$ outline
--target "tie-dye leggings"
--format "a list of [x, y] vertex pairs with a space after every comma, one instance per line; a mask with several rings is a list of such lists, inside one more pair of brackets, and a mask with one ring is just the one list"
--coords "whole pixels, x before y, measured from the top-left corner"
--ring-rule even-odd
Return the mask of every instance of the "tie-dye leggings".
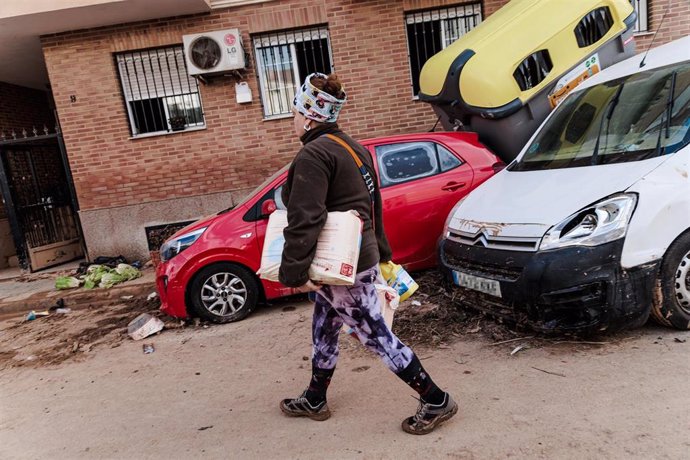
[[363, 345], [381, 357], [388, 368], [397, 374], [409, 365], [415, 353], [395, 336], [385, 323], [381, 313], [381, 307], [375, 287], [375, 282], [385, 283], [380, 277], [378, 265], [357, 274], [354, 286], [323, 286], [316, 294], [312, 328], [313, 348], [312, 363], [315, 368], [326, 369], [335, 368], [339, 353], [338, 340], [341, 327], [345, 324], [352, 328]]

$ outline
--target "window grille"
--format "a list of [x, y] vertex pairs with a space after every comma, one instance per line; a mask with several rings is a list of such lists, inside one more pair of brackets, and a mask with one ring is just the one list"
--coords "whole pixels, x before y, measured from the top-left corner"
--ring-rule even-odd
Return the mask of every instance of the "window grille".
[[177, 46], [120, 53], [115, 54], [118, 70], [129, 119], [132, 136], [150, 133], [161, 133], [181, 130], [187, 127], [201, 127], [205, 125], [200, 95], [197, 81], [188, 75], [182, 46]]
[[575, 33], [578, 45], [581, 48], [589, 47], [597, 42], [606, 35], [613, 25], [613, 19], [608, 7], [602, 7], [594, 10], [587, 14], [578, 24], [575, 29]]
[[254, 36], [253, 40], [257, 70], [261, 92], [264, 114], [266, 118], [291, 114], [292, 103], [298, 87], [309, 74], [316, 72], [330, 74], [333, 70], [329, 35], [327, 27], [320, 27], [289, 31], [273, 32]]
[[630, 0], [637, 14], [636, 25], [635, 23], [634, 31], [638, 33], [648, 32], [648, 0]]
[[515, 71], [513, 75], [521, 90], [525, 91], [538, 85], [548, 74], [553, 67], [548, 50], [540, 50], [525, 58]]
[[482, 21], [481, 2], [455, 6], [433, 10], [407, 13], [405, 17], [413, 94], [417, 96], [420, 90], [419, 83], [419, 76], [424, 63], [431, 57], [445, 48], [478, 25]]

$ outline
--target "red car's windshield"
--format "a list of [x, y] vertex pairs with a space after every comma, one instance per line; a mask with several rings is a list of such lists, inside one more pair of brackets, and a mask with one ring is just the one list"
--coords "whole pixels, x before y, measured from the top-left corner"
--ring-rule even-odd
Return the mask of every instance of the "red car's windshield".
[[253, 191], [245, 196], [236, 206], [241, 206], [243, 205], [258, 193], [259, 193], [272, 182], [289, 168], [290, 164], [289, 163], [277, 171], [253, 190]]

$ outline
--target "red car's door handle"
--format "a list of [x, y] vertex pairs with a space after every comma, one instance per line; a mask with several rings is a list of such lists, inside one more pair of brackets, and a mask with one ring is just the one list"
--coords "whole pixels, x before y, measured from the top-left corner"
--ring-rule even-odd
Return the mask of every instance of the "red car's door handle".
[[440, 188], [445, 191], [454, 191], [461, 188], [466, 186], [465, 182], [460, 183], [454, 182], [450, 182]]

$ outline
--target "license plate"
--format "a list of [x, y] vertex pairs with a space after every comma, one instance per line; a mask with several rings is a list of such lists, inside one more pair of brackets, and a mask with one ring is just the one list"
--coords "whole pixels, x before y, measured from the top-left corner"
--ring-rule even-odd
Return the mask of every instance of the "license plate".
[[453, 277], [456, 285], [477, 291], [497, 297], [502, 297], [501, 293], [500, 284], [498, 281], [488, 279], [456, 271], [453, 271]]

